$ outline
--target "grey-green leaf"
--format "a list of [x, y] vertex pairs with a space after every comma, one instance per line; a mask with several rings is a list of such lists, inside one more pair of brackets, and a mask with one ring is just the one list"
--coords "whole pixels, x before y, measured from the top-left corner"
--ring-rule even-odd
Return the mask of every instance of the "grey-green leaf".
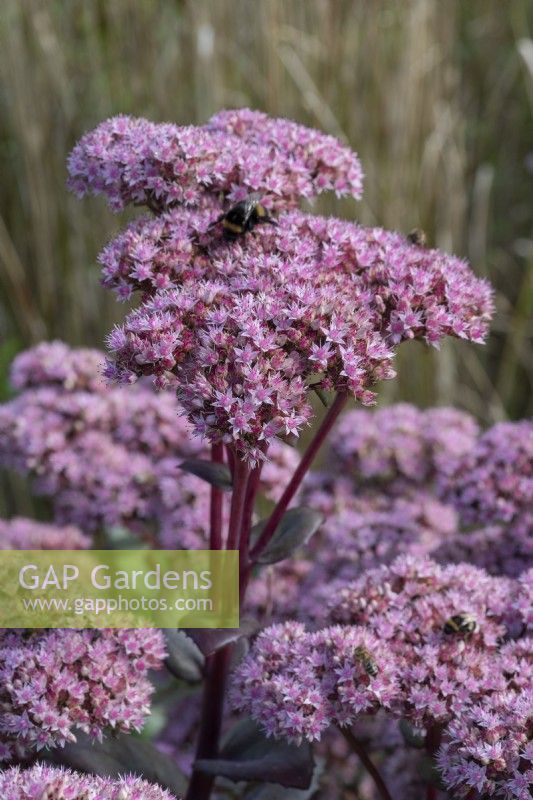
[[189, 683], [199, 683], [203, 678], [204, 656], [194, 641], [182, 631], [171, 629], [165, 629], [163, 632], [165, 639], [168, 656], [165, 663], [169, 672], [176, 677]]
[[187, 636], [191, 638], [204, 656], [210, 656], [218, 650], [245, 637], [250, 636], [257, 630], [258, 623], [251, 619], [243, 619], [239, 628], [231, 629], [187, 629]]
[[[287, 511], [282, 518], [269, 543], [258, 557], [257, 562], [263, 564], [273, 564], [291, 556], [296, 550], [307, 542], [323, 522], [323, 515], [309, 507], [296, 507]], [[255, 532], [259, 533], [266, 521], [261, 521], [255, 528]]]
[[229, 468], [225, 464], [199, 459], [193, 459], [191, 458], [184, 461], [179, 465], [181, 469], [200, 478], [219, 489], [226, 491], [231, 491], [233, 484]]

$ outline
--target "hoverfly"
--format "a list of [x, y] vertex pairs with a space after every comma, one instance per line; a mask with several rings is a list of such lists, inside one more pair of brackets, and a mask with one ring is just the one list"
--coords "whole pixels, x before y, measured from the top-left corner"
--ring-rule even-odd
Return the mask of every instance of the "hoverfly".
[[406, 238], [410, 243], [420, 247], [427, 247], [427, 237], [426, 232], [419, 228], [415, 228], [407, 234]]
[[376, 663], [368, 649], [362, 645], [355, 648], [354, 653], [354, 657], [359, 660], [367, 674], [371, 677], [376, 677], [379, 672], [379, 669]]
[[453, 634], [465, 637], [473, 634], [477, 632], [479, 628], [476, 618], [471, 614], [465, 612], [461, 612], [450, 617], [444, 624], [444, 633], [451, 635]]
[[277, 225], [277, 223], [269, 214], [267, 210], [261, 202], [261, 196], [257, 193], [252, 193], [234, 205], [226, 212], [220, 215], [215, 221], [210, 224], [208, 231], [221, 222], [225, 237], [230, 239], [234, 239], [252, 230], [258, 224], [266, 224]]

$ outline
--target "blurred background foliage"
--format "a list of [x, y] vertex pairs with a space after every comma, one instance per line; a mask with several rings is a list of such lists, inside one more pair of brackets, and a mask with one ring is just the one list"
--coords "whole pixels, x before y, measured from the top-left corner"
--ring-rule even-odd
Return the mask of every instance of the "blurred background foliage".
[[124, 215], [114, 218], [101, 199], [77, 200], [65, 190], [65, 156], [82, 133], [110, 115], [125, 113], [181, 123], [202, 122], [221, 107], [246, 105], [321, 128], [349, 142], [360, 154], [367, 175], [362, 203], [323, 199], [317, 209], [408, 232], [417, 225], [426, 230], [432, 244], [470, 258], [476, 273], [488, 276], [496, 287], [498, 313], [486, 348], [450, 341], [439, 354], [417, 345], [404, 346], [398, 358], [400, 379], [383, 388], [384, 399], [407, 399], [421, 404], [456, 403], [486, 422], [531, 414], [533, 307], [533, 221], [531, 211], [533, 174], [533, 4], [527, 0], [255, 0], [4, 0], [0, 9], [0, 167], [2, 178], [0, 204], [0, 391], [6, 395], [6, 367], [15, 352], [43, 338], [59, 337], [70, 343], [101, 346], [104, 335], [127, 310], [100, 287], [96, 256], [103, 245], [124, 223]]

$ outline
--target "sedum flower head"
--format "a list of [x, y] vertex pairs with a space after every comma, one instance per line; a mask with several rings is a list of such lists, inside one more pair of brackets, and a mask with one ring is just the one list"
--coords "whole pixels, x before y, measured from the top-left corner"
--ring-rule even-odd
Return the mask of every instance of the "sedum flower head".
[[284, 119], [273, 119], [263, 113], [242, 109], [218, 113], [205, 125], [180, 127], [173, 124], [153, 123], [145, 119], [122, 116], [111, 118], [83, 137], [73, 150], [68, 160], [69, 186], [77, 195], [104, 194], [113, 210], [119, 210], [128, 204], [147, 205], [155, 211], [176, 206], [218, 205], [220, 196], [236, 202], [251, 191], [267, 195], [272, 206], [286, 207], [292, 205], [300, 198], [311, 198], [327, 190], [360, 198], [362, 191], [362, 169], [357, 155], [333, 137]]
[[480, 702], [471, 706], [448, 725], [445, 740], [438, 754], [437, 761], [444, 783], [453, 797], [477, 800], [487, 797], [499, 798], [503, 800], [529, 800], [533, 783], [533, 729], [532, 724], [533, 690], [531, 683], [522, 693], [504, 692], [492, 696], [489, 703]]
[[105, 382], [103, 375], [105, 365], [100, 352], [94, 349], [80, 348], [73, 349], [61, 341], [42, 342], [17, 356], [13, 362], [10, 374], [10, 381], [13, 387], [19, 391], [45, 386], [61, 388], [66, 391], [83, 390], [94, 392], [104, 390]]
[[442, 563], [455, 563], [466, 562], [480, 567], [493, 575], [501, 575], [516, 577], [533, 567], [533, 518], [529, 513], [513, 523], [487, 526], [479, 529], [458, 533], [444, 540], [432, 553], [432, 557]]
[[308, 632], [299, 622], [269, 627], [258, 636], [249, 654], [235, 671], [231, 693], [234, 707], [250, 715], [267, 734], [299, 742], [303, 739], [311, 741], [320, 739], [324, 731], [333, 723], [342, 726], [351, 725], [358, 715], [375, 712], [379, 707], [389, 707], [396, 694], [396, 663], [387, 648], [382, 646], [376, 637], [368, 631], [354, 627], [329, 627], [316, 632]]
[[104, 778], [93, 775], [84, 775], [70, 770], [53, 767], [43, 764], [37, 764], [28, 769], [12, 768], [0, 773], [0, 794], [6, 800], [175, 800], [174, 796], [160, 787], [133, 776], [126, 776], [119, 778]]
[[90, 539], [74, 526], [60, 526], [40, 522], [20, 517], [0, 521], [0, 549], [9, 550], [15, 549], [20, 550], [70, 550], [85, 549], [90, 546]]
[[448, 481], [444, 481], [444, 497], [457, 507], [465, 524], [470, 525], [489, 524], [502, 521], [508, 523], [524, 519], [531, 529], [533, 525], [533, 517], [531, 509], [531, 499], [533, 495], [533, 421], [525, 420], [520, 422], [499, 423], [491, 428], [479, 438], [475, 448], [462, 459]]
[[161, 631], [140, 630], [19, 630], [4, 630], [0, 637], [0, 699], [2, 706], [0, 721], [0, 756], [2, 761], [25, 758], [33, 751], [62, 745], [76, 739], [76, 730], [100, 739], [108, 731], [139, 731], [149, 711], [149, 703], [153, 688], [147, 676], [148, 670], [160, 668], [165, 655]]
[[406, 339], [420, 338], [436, 345], [446, 334], [482, 341], [492, 306], [489, 285], [473, 276], [464, 261], [409, 244], [403, 236], [378, 229], [366, 229], [352, 223], [291, 212], [280, 217], [276, 228], [261, 227], [243, 241], [227, 242], [218, 231], [206, 232], [211, 216], [181, 210], [157, 219], [137, 222], [103, 252], [104, 282], [126, 297], [131, 289], [142, 289], [148, 296], [142, 305], [127, 316], [125, 324], [110, 335], [108, 342], [115, 359], [107, 374], [128, 383], [143, 375], [155, 375], [158, 385], [175, 385], [179, 400], [198, 434], [213, 439], [223, 439], [254, 460], [260, 457], [260, 445], [278, 435], [297, 434], [313, 414], [308, 399], [308, 384], [318, 382], [322, 388], [350, 392], [365, 404], [374, 401], [373, 384], [394, 375], [392, 364], [395, 346]]
[[[334, 622], [364, 625], [394, 652], [402, 665], [400, 672], [401, 696], [396, 711], [421, 726], [447, 722], [466, 704], [477, 698], [507, 688], [504, 674], [495, 672], [494, 665], [501, 642], [507, 632], [506, 624], [511, 614], [511, 604], [516, 585], [511, 581], [490, 576], [480, 569], [466, 564], [439, 566], [431, 560], [406, 556], [399, 558], [390, 565], [369, 571], [340, 592], [331, 609], [331, 618]], [[456, 627], [469, 621], [472, 625], [462, 629]]]
[[[33, 372], [33, 384], [19, 396], [0, 407], [0, 460], [2, 464], [31, 476], [36, 491], [52, 498], [56, 520], [77, 525], [90, 532], [102, 527], [120, 525], [145, 534], [156, 531], [156, 541], [163, 547], [198, 547], [203, 545], [208, 527], [208, 505], [209, 487], [201, 480], [180, 470], [179, 464], [187, 457], [210, 458], [201, 442], [192, 438], [190, 427], [182, 416], [172, 392], [156, 393], [142, 382], [133, 387], [113, 387], [97, 382], [104, 358], [91, 356], [92, 374], [85, 358], [85, 352], [60, 345], [70, 374], [80, 373], [76, 366], [78, 351], [84, 374], [83, 384], [55, 380], [56, 368]], [[265, 478], [261, 488], [270, 497], [275, 497], [291, 475], [298, 457], [295, 450], [276, 441], [265, 464]], [[13, 365], [12, 373], [19, 376], [36, 361], [53, 364], [59, 343], [41, 345], [18, 356]]]
[[331, 461], [338, 473], [343, 474], [347, 469], [357, 483], [366, 482], [385, 487], [391, 484], [401, 487], [413, 485], [430, 485], [436, 477], [449, 472], [458, 458], [468, 453], [474, 447], [479, 431], [478, 425], [470, 415], [457, 409], [444, 407], [421, 410], [407, 403], [401, 403], [371, 412], [359, 409], [351, 411], [341, 418], [330, 440]]

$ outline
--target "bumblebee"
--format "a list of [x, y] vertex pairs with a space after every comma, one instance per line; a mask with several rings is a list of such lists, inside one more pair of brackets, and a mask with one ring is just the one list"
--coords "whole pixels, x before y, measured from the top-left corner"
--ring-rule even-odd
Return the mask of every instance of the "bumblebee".
[[375, 677], [379, 674], [379, 669], [371, 654], [365, 646], [358, 646], [354, 651], [354, 657], [359, 660], [366, 672], [371, 677]]
[[211, 229], [221, 222], [226, 239], [234, 239], [252, 230], [258, 224], [266, 224], [277, 225], [277, 223], [268, 213], [266, 209], [261, 202], [261, 196], [256, 193], [252, 193], [234, 205], [226, 212], [218, 217], [208, 228]]
[[465, 637], [474, 634], [479, 630], [479, 626], [475, 617], [471, 614], [464, 612], [452, 616], [445, 622], [443, 630], [447, 634], [452, 635], [452, 634]]
[[407, 234], [406, 238], [410, 243], [420, 247], [427, 247], [427, 236], [425, 232], [421, 229], [415, 228]]

